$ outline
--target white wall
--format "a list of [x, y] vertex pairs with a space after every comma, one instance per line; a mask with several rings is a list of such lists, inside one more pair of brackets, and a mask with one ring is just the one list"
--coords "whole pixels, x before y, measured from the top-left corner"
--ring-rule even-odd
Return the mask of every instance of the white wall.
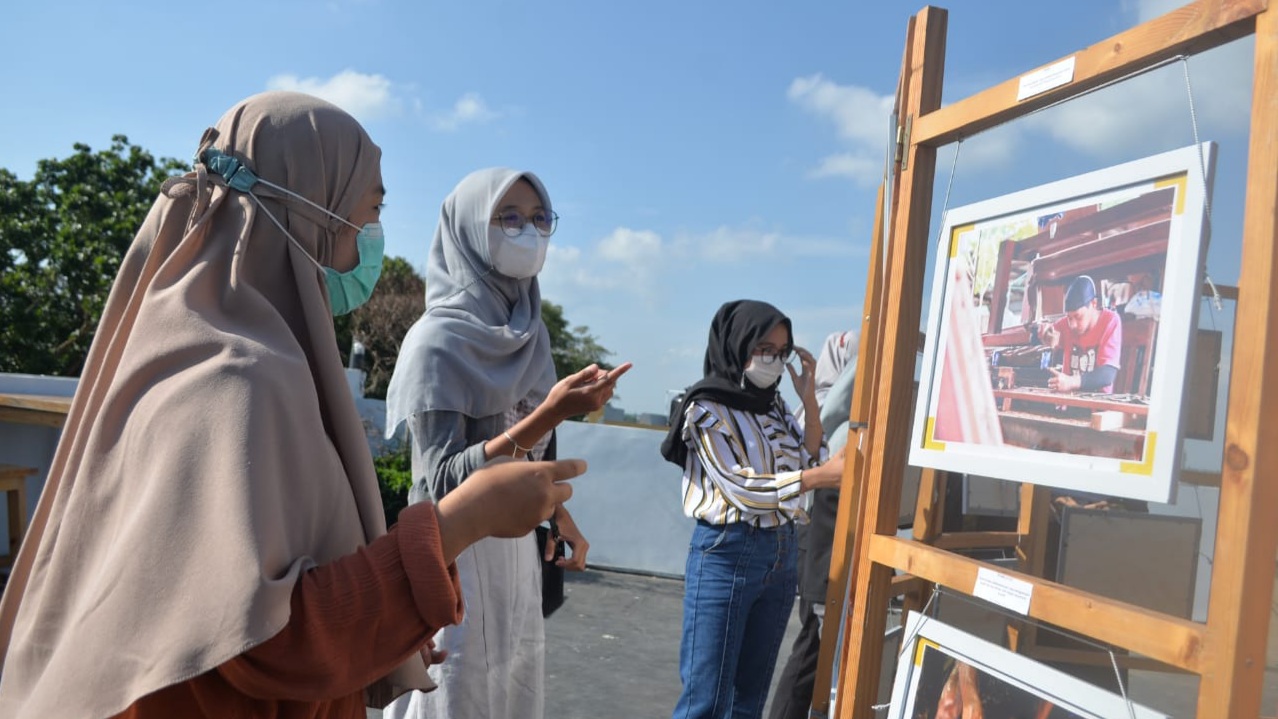
[[594, 566], [683, 577], [688, 546], [694, 523], [682, 513], [680, 488], [681, 469], [661, 458], [659, 447], [666, 432], [657, 430], [565, 421], [558, 429], [558, 453], [561, 458], [583, 458], [589, 463], [587, 473], [573, 481], [574, 494], [567, 506], [579, 528], [590, 543], [588, 562]]
[[[680, 469], [662, 459], [658, 448], [664, 436], [664, 430], [569, 422], [559, 426], [559, 456], [585, 459], [589, 466], [587, 474], [573, 481], [574, 495], [568, 506], [574, 518], [591, 545], [588, 561], [591, 565], [627, 571], [682, 577], [693, 522], [682, 514], [680, 499]], [[35, 467], [40, 471], [27, 479], [28, 517], [34, 508], [56, 446], [59, 430], [45, 427], [0, 422], [0, 462]], [[1151, 504], [1151, 513], [1201, 517], [1203, 521], [1202, 552], [1198, 574], [1194, 618], [1201, 621], [1205, 614], [1215, 530], [1217, 490], [1182, 486], [1176, 501], [1169, 505]], [[72, 396], [76, 379], [0, 374], [0, 392]], [[361, 378], [352, 375], [352, 387], [356, 394], [356, 404], [375, 455], [386, 444], [382, 437], [384, 402], [357, 396]], [[4, 513], [0, 511], [0, 537], [7, 531]]]
[[[568, 507], [591, 546], [587, 561], [593, 566], [661, 575], [682, 576], [693, 521], [683, 516], [680, 504], [680, 470], [660, 457], [659, 446], [665, 432], [646, 429], [570, 422], [561, 425], [558, 443], [560, 457], [586, 459], [589, 473], [573, 481], [574, 496]], [[0, 422], [0, 462], [38, 468], [37, 474], [27, 478], [28, 516], [33, 512], [55, 451], [60, 431], [47, 427]], [[0, 392], [24, 394], [73, 396], [77, 379], [0, 374]], [[361, 382], [355, 370], [349, 370], [358, 410], [375, 455], [387, 444], [382, 438], [385, 413], [385, 402], [357, 396]], [[0, 536], [7, 536], [6, 515], [0, 511]]]

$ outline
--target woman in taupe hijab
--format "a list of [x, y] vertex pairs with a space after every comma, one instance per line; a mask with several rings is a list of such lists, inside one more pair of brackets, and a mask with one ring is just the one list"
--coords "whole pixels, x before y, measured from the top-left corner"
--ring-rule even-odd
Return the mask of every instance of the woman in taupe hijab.
[[581, 461], [496, 463], [480, 469], [446, 502], [411, 506], [388, 535], [367, 440], [344, 377], [330, 316], [366, 300], [381, 266], [381, 152], [351, 116], [320, 100], [296, 93], [266, 93], [240, 102], [204, 135], [193, 172], [167, 183], [125, 256], [102, 317], [37, 510], [0, 606], [0, 717], [365, 717], [365, 700], [380, 705], [405, 690], [431, 688], [425, 670], [435, 629], [460, 620], [461, 604], [453, 557], [483, 536], [523, 536], [572, 492], [559, 481], [584, 471]]

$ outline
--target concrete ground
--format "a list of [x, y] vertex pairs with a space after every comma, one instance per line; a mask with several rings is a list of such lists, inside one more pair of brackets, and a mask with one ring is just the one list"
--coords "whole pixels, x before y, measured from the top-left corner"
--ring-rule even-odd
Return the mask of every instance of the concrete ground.
[[[678, 662], [683, 586], [682, 580], [597, 570], [569, 574], [565, 584], [567, 602], [547, 623], [546, 714], [547, 719], [655, 719], [669, 716], [680, 689]], [[1196, 702], [1196, 677], [1143, 671], [1131, 671], [1129, 690], [1133, 700], [1174, 717], [1194, 717]], [[1267, 671], [1263, 706], [1270, 715], [1278, 704], [1278, 668]], [[797, 617], [792, 617], [773, 678], [773, 687], [798, 628]], [[369, 719], [380, 719], [381, 713], [370, 709]]]
[[[669, 717], [680, 690], [678, 659], [682, 613], [683, 580], [588, 569], [581, 573], [569, 573], [565, 582], [566, 602], [562, 608], [547, 620], [546, 699], [545, 716], [549, 719], [650, 719]], [[798, 627], [797, 617], [792, 617], [778, 665], [783, 662]], [[369, 718], [380, 718], [381, 713], [370, 709]], [[779, 665], [772, 684], [780, 673]]]

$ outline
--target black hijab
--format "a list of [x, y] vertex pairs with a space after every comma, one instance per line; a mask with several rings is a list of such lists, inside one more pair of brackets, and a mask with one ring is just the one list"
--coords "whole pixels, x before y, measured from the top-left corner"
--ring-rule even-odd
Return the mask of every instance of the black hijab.
[[662, 457], [681, 467], [685, 465], [688, 448], [682, 436], [686, 411], [691, 402], [703, 398], [720, 403], [728, 407], [758, 414], [767, 414], [777, 400], [779, 380], [769, 388], [759, 388], [744, 379], [744, 372], [755, 346], [779, 323], [784, 323], [792, 341], [791, 320], [770, 304], [751, 300], [736, 300], [724, 304], [716, 313], [711, 325], [704, 363], [704, 378], [686, 390], [677, 409], [672, 409], [670, 420], [671, 427], [661, 446]]

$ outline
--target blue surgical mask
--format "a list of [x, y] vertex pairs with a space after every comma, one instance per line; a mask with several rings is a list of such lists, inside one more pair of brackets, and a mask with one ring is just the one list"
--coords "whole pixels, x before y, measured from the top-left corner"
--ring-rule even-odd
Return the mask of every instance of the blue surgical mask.
[[[361, 227], [296, 193], [258, 177], [236, 159], [209, 147], [197, 159], [225, 179], [231, 188], [245, 192], [267, 216], [323, 273], [333, 316], [345, 315], [362, 305], [370, 298], [381, 273], [384, 253], [384, 233], [380, 222], [368, 223]], [[252, 191], [252, 186], [259, 182], [279, 192], [284, 193], [357, 230], [356, 240], [359, 259], [358, 265], [349, 271], [341, 272], [321, 264], [305, 250]]]
[[359, 257], [359, 265], [349, 271], [341, 272], [329, 267], [323, 267], [332, 313], [335, 317], [349, 313], [363, 304], [370, 298], [382, 270], [384, 251], [384, 234], [380, 221], [364, 225], [357, 233], [356, 240]]

